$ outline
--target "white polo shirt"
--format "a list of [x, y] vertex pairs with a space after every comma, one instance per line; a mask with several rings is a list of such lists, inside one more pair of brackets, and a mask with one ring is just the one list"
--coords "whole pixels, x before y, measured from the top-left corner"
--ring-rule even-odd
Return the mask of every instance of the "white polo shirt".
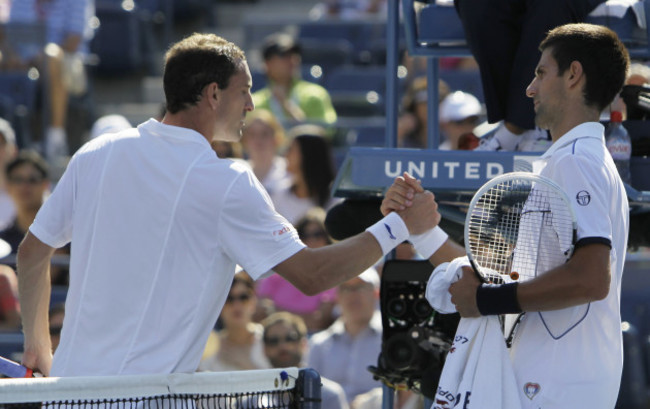
[[103, 136], [89, 142], [76, 153], [52, 195], [39, 211], [30, 231], [49, 246], [60, 247], [72, 241], [69, 290], [61, 342], [54, 358], [51, 374], [57, 376], [102, 375], [190, 372], [196, 371], [206, 341], [228, 294], [237, 262], [255, 279], [304, 247], [292, 226], [273, 210], [269, 197], [246, 165], [218, 158], [204, 137], [192, 130], [162, 124], [152, 119], [135, 129]]
[[613, 161], [605, 145], [603, 125], [596, 123], [584, 123], [574, 128], [555, 142], [534, 166], [535, 172], [551, 179], [561, 186], [570, 198], [578, 220], [577, 245], [600, 243], [610, 245], [611, 279], [610, 290], [606, 300], [556, 311], [534, 312], [526, 314], [514, 339], [511, 354], [522, 399], [522, 408], [539, 409], [579, 408], [614, 408], [621, 380], [623, 356], [620, 311], [620, 298], [622, 274], [627, 245], [629, 221], [629, 209], [626, 193]]

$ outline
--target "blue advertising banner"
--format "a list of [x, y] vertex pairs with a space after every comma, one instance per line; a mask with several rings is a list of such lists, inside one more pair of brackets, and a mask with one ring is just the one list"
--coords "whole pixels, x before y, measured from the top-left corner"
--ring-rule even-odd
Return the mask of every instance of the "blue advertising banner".
[[349, 174], [341, 176], [350, 179], [351, 184], [360, 188], [366, 187], [383, 188], [391, 185], [395, 177], [399, 176], [406, 172], [422, 180], [422, 185], [426, 188], [436, 190], [472, 191], [477, 189], [487, 181], [506, 172], [519, 171], [532, 171], [532, 162], [540, 155], [527, 153], [507, 152], [450, 151], [381, 148], [351, 148], [346, 159], [349, 169], [341, 169]]

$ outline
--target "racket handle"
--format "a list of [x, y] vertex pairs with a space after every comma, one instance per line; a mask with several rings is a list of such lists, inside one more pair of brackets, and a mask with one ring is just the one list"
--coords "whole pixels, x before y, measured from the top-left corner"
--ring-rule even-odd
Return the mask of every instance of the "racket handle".
[[26, 378], [33, 377], [33, 370], [11, 360], [1, 357], [0, 358], [0, 374], [12, 378]]

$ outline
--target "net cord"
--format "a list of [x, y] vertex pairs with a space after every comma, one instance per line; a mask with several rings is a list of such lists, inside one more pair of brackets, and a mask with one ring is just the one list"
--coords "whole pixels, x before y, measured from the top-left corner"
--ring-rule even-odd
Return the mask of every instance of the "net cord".
[[296, 368], [284, 368], [282, 369], [271, 369], [227, 372], [204, 372], [188, 374], [181, 373], [158, 375], [95, 376], [87, 377], [64, 377], [1, 379], [0, 384], [0, 403], [13, 403], [47, 401], [115, 399], [125, 399], [158, 396], [193, 394], [217, 395], [240, 394], [250, 392], [294, 390], [300, 369]]

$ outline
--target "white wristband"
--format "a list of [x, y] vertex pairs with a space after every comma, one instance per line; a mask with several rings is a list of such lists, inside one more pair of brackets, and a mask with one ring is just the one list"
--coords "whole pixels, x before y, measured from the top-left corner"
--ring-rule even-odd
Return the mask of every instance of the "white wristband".
[[371, 233], [376, 239], [380, 245], [384, 256], [395, 248], [395, 247], [408, 239], [409, 235], [408, 229], [401, 217], [396, 212], [392, 212], [365, 230]]
[[447, 233], [438, 226], [424, 233], [416, 235], [411, 235], [408, 240], [412, 243], [416, 250], [423, 258], [428, 259], [447, 241], [448, 237]]

